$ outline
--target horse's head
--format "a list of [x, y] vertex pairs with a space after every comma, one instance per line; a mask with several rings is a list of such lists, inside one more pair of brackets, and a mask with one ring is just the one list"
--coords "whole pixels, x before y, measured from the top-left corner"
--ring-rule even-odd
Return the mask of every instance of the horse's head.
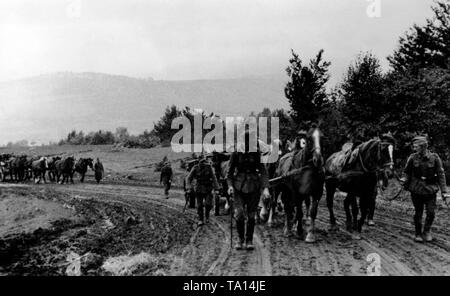
[[87, 166], [91, 168], [93, 171], [94, 169], [93, 164], [94, 160], [91, 158], [87, 158], [86, 160]]
[[359, 152], [361, 159], [361, 165], [363, 170], [369, 172], [369, 171], [384, 170], [390, 170], [392, 171], [394, 163], [393, 157], [394, 147], [395, 142], [391, 135], [388, 137], [382, 137], [379, 139], [373, 139], [366, 142], [362, 144]]
[[71, 168], [71, 170], [74, 166], [75, 162], [75, 158], [72, 156], [70, 156], [65, 159], [65, 164], [67, 168]]
[[40, 158], [39, 161], [44, 164], [45, 169], [48, 169], [49, 167], [49, 165], [48, 158], [44, 156]]
[[260, 206], [261, 204], [261, 209], [259, 215], [260, 218], [263, 223], [266, 222], [269, 217], [271, 202], [272, 198], [270, 197], [267, 198], [261, 197], [261, 201]]
[[317, 126], [313, 126], [308, 132], [306, 142], [306, 152], [307, 154], [311, 153], [312, 160], [313, 164], [316, 168], [319, 168], [323, 166], [322, 147], [322, 133], [318, 127]]
[[379, 164], [381, 168], [388, 168], [392, 171], [394, 163], [393, 156], [394, 146], [392, 143], [386, 142], [380, 142], [379, 146], [380, 151], [380, 155], [378, 161]]

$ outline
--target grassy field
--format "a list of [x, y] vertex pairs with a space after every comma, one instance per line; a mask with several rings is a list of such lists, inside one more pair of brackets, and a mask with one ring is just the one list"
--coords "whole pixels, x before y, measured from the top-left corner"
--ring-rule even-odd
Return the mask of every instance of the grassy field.
[[[76, 158], [85, 158], [90, 157], [96, 159], [98, 157], [103, 164], [105, 169], [105, 177], [104, 182], [112, 182], [116, 181], [127, 180], [127, 182], [134, 181], [151, 185], [158, 185], [160, 176], [159, 172], [155, 172], [156, 166], [166, 155], [171, 162], [174, 173], [174, 187], [181, 187], [183, 178], [186, 174], [185, 170], [180, 168], [181, 159], [188, 157], [191, 153], [174, 153], [170, 147], [155, 148], [149, 149], [139, 149], [119, 148], [112, 145], [56, 145], [52, 146], [27, 147], [19, 148], [0, 148], [0, 154], [5, 153], [52, 156], [56, 155], [63, 156], [68, 156], [72, 155]], [[90, 181], [94, 180], [93, 172], [89, 169], [86, 179]], [[79, 177], [75, 177], [75, 183]]]

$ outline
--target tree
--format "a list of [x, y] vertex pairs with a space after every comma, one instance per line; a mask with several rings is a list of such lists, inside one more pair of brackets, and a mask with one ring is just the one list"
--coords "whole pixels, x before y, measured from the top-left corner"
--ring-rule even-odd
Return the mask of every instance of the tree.
[[432, 147], [446, 159], [450, 156], [448, 147], [450, 147], [450, 70], [446, 69], [433, 68], [429, 69], [423, 69], [419, 71], [418, 75], [410, 74], [389, 73], [386, 86], [384, 90], [384, 95], [387, 99], [389, 108], [385, 116], [384, 124], [386, 128], [397, 132], [397, 136], [401, 153], [405, 156], [409, 151], [409, 142], [414, 134], [428, 134], [430, 138]]
[[341, 110], [345, 120], [345, 124], [349, 133], [354, 137], [365, 139], [378, 135], [382, 132], [380, 125], [383, 114], [387, 111], [384, 105], [384, 98], [382, 94], [384, 80], [379, 61], [375, 56], [370, 53], [359, 54], [354, 64], [350, 65], [340, 89], [340, 96], [342, 101]]
[[388, 59], [395, 72], [403, 73], [409, 71], [417, 75], [420, 69], [434, 67], [450, 69], [450, 2], [446, 1], [438, 1], [432, 8], [434, 15], [431, 19], [427, 19], [426, 25], [422, 26], [414, 25], [404, 36], [400, 38], [399, 47]]
[[320, 128], [323, 134], [322, 143], [323, 141], [323, 151], [324, 155], [328, 156], [337, 151], [341, 150], [343, 144], [349, 140], [348, 135], [348, 131], [345, 123], [345, 119], [342, 113], [342, 105], [343, 103], [341, 99], [342, 93], [340, 89], [336, 86], [331, 92], [327, 103], [322, 110], [322, 119], [320, 123]]
[[167, 106], [164, 114], [157, 123], [154, 124], [154, 134], [159, 138], [161, 143], [165, 146], [169, 145], [173, 135], [178, 131], [176, 129], [172, 130], [171, 125], [173, 120], [178, 117], [182, 115], [182, 112], [174, 105], [170, 106]]
[[126, 141], [130, 136], [126, 127], [119, 127], [117, 128], [116, 129], [115, 136], [117, 140], [117, 141], [122, 143]]
[[288, 112], [283, 109], [277, 109], [272, 112], [272, 117], [277, 117], [279, 121], [279, 129], [280, 127], [279, 134], [280, 139], [284, 144], [288, 139], [292, 139], [292, 137], [295, 133], [295, 124], [292, 118], [289, 114]]
[[417, 134], [424, 133], [429, 135], [431, 142], [431, 148], [439, 153], [445, 162], [450, 158], [450, 101], [450, 3], [446, 1], [438, 1], [432, 8], [434, 14], [432, 18], [427, 20], [424, 26], [414, 26], [400, 40], [398, 49], [388, 59], [393, 69], [387, 76], [385, 87], [383, 92], [389, 107], [385, 116], [384, 125], [397, 132], [396, 137], [399, 141], [400, 154], [404, 156], [410, 151], [410, 139]]
[[301, 128], [308, 128], [311, 122], [315, 122], [319, 120], [322, 108], [326, 101], [327, 96], [326, 92], [325, 85], [329, 79], [328, 70], [331, 63], [323, 60], [323, 50], [319, 51], [315, 58], [310, 61], [309, 66], [303, 66], [301, 60], [298, 55], [292, 49], [292, 57], [289, 61], [290, 65], [287, 67], [286, 71], [290, 79], [285, 88], [285, 95], [289, 102], [291, 107], [292, 116], [295, 122]]

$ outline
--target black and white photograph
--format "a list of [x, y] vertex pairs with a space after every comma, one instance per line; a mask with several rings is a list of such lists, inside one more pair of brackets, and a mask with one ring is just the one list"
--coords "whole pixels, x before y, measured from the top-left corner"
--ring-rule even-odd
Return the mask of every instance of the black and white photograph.
[[85, 277], [138, 276], [178, 278], [172, 288], [191, 295], [250, 292], [259, 296], [272, 289], [270, 280], [275, 276], [295, 277], [450, 276], [450, 55], [450, 0], [41, 0], [1, 0], [0, 5], [0, 277]]

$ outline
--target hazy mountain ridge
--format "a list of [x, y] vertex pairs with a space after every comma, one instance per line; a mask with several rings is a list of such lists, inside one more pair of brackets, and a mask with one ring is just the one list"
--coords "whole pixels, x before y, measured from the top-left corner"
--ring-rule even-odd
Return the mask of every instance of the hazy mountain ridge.
[[255, 77], [238, 79], [175, 81], [144, 79], [96, 73], [65, 73], [48, 74], [0, 83], [0, 144], [23, 139], [42, 141], [56, 140], [64, 136], [72, 129], [88, 131], [101, 129], [114, 130], [119, 126], [128, 127], [130, 132], [135, 133], [153, 129], [153, 123], [161, 117], [167, 105], [175, 104], [180, 107], [188, 106], [223, 115], [247, 115], [252, 111], [261, 111], [263, 107], [276, 108], [285, 108], [289, 105], [284, 97], [284, 81], [280, 79], [261, 78]]

